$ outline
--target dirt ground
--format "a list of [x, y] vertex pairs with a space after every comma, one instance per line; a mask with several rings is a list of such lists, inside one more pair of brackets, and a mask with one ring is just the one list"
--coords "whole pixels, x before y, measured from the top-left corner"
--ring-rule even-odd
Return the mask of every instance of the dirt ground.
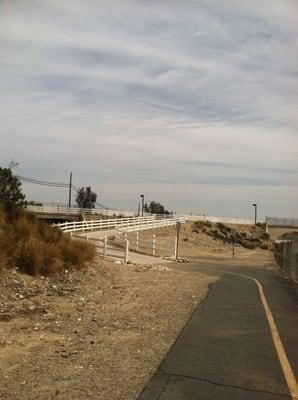
[[[214, 237], [209, 236], [202, 232], [198, 233], [193, 232], [192, 227], [193, 222], [187, 222], [181, 226], [178, 253], [178, 257], [185, 257], [191, 259], [199, 259], [207, 257], [211, 257], [214, 259], [218, 258], [219, 260], [226, 259], [230, 259], [232, 256], [232, 245], [213, 238]], [[139, 234], [139, 238], [151, 239], [154, 232], [158, 244], [158, 238], [168, 238], [169, 243], [173, 244], [173, 239], [176, 235], [176, 227], [169, 227], [171, 228], [166, 228], [144, 231]], [[268, 251], [259, 249], [251, 250], [246, 249], [236, 244], [234, 249], [235, 253], [235, 259], [243, 260], [243, 258], [259, 256], [261, 257], [269, 252]], [[254, 228], [244, 225], [235, 225], [227, 224], [227, 226], [240, 230], [240, 229], [249, 231]]]
[[167, 267], [143, 267], [131, 265], [123, 266], [98, 260], [88, 270], [70, 274], [66, 273], [58, 278], [33, 278], [14, 271], [0, 277], [0, 398], [6, 400], [93, 399], [126, 400], [135, 399], [157, 367], [186, 323], [194, 309], [204, 297], [213, 278], [193, 273], [171, 270]]
[[[189, 319], [193, 311], [202, 301], [215, 278], [195, 272], [183, 267], [188, 264], [173, 264], [157, 266], [117, 265], [97, 259], [88, 269], [50, 278], [34, 278], [13, 271], [0, 275], [0, 399], [7, 400], [80, 400], [84, 399], [101, 400], [131, 400], [136, 399]], [[236, 247], [234, 261], [231, 246], [202, 233], [193, 233], [189, 223], [182, 226], [178, 255], [203, 263], [265, 263], [273, 263], [272, 251], [252, 250]], [[175, 237], [175, 228], [155, 230], [157, 237]], [[152, 237], [152, 231], [142, 232], [143, 237]]]

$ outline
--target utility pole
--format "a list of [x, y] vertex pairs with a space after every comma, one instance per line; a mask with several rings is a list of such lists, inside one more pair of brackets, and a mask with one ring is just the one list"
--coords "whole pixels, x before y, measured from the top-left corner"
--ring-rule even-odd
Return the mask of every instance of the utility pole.
[[70, 209], [71, 205], [71, 197], [72, 181], [72, 172], [70, 172], [70, 176], [69, 189], [69, 199], [68, 206]]

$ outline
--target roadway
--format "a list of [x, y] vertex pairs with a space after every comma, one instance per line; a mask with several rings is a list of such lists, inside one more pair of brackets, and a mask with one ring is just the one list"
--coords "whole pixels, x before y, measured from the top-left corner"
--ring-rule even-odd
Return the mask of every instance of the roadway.
[[[289, 399], [298, 398], [295, 392], [295, 384], [298, 374], [297, 352], [298, 348], [298, 325], [297, 288], [274, 268], [269, 265], [263, 267], [219, 264], [210, 262], [206, 265], [193, 263], [182, 267], [200, 273], [213, 275], [219, 278], [211, 288], [203, 303], [198, 307], [143, 392], [139, 395], [139, 400], [255, 400]], [[268, 322], [271, 311], [276, 326], [270, 326]], [[262, 291], [269, 307], [266, 312], [260, 290]], [[247, 277], [255, 278], [262, 285], [260, 289], [255, 281]]]

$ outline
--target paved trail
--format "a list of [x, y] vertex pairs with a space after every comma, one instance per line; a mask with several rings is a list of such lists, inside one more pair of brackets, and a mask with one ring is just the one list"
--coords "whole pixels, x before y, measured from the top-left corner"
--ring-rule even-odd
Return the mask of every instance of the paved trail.
[[[298, 375], [297, 351], [298, 347], [298, 321], [297, 290], [276, 270], [271, 268], [241, 267], [225, 267], [218, 265], [201, 266], [194, 264], [185, 268], [208, 274], [221, 276], [218, 282], [214, 284], [205, 300], [196, 311], [147, 386], [141, 394], [138, 400], [269, 400], [290, 399], [295, 398], [295, 379]], [[278, 353], [273, 340], [272, 333], [256, 281], [241, 276], [243, 274], [258, 280], [262, 286], [267, 301], [273, 316], [281, 341], [280, 345], [285, 351], [284, 355], [289, 362], [288, 369], [280, 362]]]

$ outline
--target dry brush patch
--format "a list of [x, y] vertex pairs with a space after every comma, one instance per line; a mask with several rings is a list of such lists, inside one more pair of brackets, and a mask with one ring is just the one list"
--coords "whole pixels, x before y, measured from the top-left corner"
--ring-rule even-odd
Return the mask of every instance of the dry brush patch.
[[4, 212], [0, 210], [0, 270], [6, 268], [17, 268], [21, 271], [33, 275], [46, 275], [58, 273], [65, 269], [82, 268], [96, 256], [96, 250], [94, 246], [88, 242], [80, 240], [73, 240], [69, 237], [62, 234], [62, 232], [46, 223], [39, 220], [32, 214], [25, 211], [20, 211], [13, 217], [8, 217]]

